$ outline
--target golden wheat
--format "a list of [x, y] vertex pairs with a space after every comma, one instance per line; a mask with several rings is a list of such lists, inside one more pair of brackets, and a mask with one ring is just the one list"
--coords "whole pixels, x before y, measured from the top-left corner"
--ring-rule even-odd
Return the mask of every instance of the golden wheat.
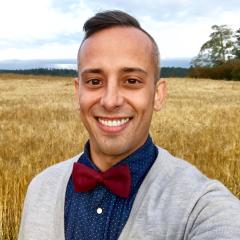
[[[68, 158], [80, 152], [87, 138], [87, 134], [80, 122], [77, 114], [73, 90], [73, 79], [54, 77], [42, 77], [6, 74], [0, 76], [0, 239], [5, 240], [16, 239], [19, 225], [21, 211], [27, 186], [33, 176], [48, 166]], [[151, 134], [155, 142], [177, 156], [186, 159], [195, 165], [210, 177], [220, 179], [236, 196], [240, 198], [240, 129], [239, 125], [240, 113], [240, 82], [217, 81], [201, 79], [172, 79], [168, 80], [168, 99], [164, 108], [161, 112], [154, 114], [151, 130]]]

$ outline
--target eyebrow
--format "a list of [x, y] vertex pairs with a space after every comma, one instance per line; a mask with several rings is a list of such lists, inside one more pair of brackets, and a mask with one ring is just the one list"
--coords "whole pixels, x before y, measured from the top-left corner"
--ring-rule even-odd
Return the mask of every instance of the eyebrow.
[[123, 67], [125, 68], [121, 69], [121, 72], [128, 73], [135, 72], [139, 72], [144, 74], [147, 75], [147, 72], [141, 68], [135, 67]]
[[88, 68], [90, 69], [86, 69], [81, 72], [81, 75], [89, 73], [100, 73], [98, 74], [103, 73], [103, 72], [104, 71], [99, 68]]
[[[135, 72], [139, 72], [144, 74], [147, 75], [147, 72], [141, 68], [137, 67], [125, 67], [121, 69], [120, 72], [127, 73]], [[98, 68], [88, 68], [90, 69], [86, 69], [81, 72], [81, 76], [82, 75], [89, 73], [93, 73], [102, 74], [104, 71], [102, 69]]]

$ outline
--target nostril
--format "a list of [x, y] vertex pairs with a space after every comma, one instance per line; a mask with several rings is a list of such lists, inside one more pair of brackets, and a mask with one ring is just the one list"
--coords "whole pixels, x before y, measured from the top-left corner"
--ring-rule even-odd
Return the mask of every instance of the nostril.
[[114, 89], [116, 90], [108, 91], [106, 90], [105, 94], [103, 95], [102, 96], [100, 102], [101, 106], [102, 106], [107, 110], [111, 110], [111, 111], [116, 108], [119, 108], [122, 104], [123, 106], [124, 99], [119, 90]]

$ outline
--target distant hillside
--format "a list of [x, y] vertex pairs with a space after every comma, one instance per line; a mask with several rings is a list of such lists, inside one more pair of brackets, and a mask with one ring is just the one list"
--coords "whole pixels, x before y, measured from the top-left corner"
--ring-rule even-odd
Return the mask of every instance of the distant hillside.
[[[40, 75], [63, 76], [71, 76], [75, 77], [77, 75], [76, 68], [76, 59], [36, 59], [34, 60], [4, 60], [0, 61], [0, 73], [12, 73], [27, 74]], [[190, 66], [189, 64], [190, 60], [186, 58], [178, 58], [174, 59], [161, 59], [161, 77], [186, 77], [188, 74], [188, 69]]]
[[190, 66], [191, 59], [189, 58], [175, 58], [177, 59], [172, 58], [170, 59], [161, 59], [161, 67], [176, 67], [185, 68], [189, 68]]
[[[11, 70], [20, 70], [33, 69], [42, 68], [67, 69], [71, 69], [76, 70], [76, 59], [35, 59], [33, 60], [0, 60], [0, 69]], [[190, 59], [186, 58], [170, 58], [172, 59], [166, 58], [168, 59], [161, 59], [161, 67], [174, 67], [189, 68], [190, 66]]]
[[33, 60], [4, 60], [0, 61], [0, 70], [22, 70], [41, 69], [67, 69], [71, 69], [76, 70], [76, 60], [72, 59], [35, 59]]
[[[22, 74], [41, 75], [60, 76], [69, 76], [76, 77], [77, 75], [77, 71], [72, 69], [60, 69], [40, 68], [36, 68], [36, 69], [16, 70], [0, 70], [0, 73], [13, 73]], [[184, 77], [188, 76], [188, 71], [190, 70], [186, 68], [176, 67], [163, 67], [161, 70], [161, 77], [166, 77], [164, 78], [171, 77]]]
[[77, 75], [77, 71], [72, 69], [55, 69], [41, 68], [37, 68], [35, 69], [17, 70], [0, 70], [0, 73], [13, 73], [17, 74], [32, 75], [40, 75], [57, 76], [69, 76], [76, 77]]
[[187, 77], [189, 74], [189, 70], [188, 68], [176, 67], [165, 67], [161, 68], [161, 77], [167, 78], [168, 77]]

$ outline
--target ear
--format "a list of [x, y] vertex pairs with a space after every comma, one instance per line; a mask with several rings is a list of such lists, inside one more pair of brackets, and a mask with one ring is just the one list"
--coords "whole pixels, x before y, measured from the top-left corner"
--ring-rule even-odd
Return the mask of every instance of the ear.
[[74, 88], [76, 103], [77, 109], [79, 109], [79, 79], [77, 76], [74, 80]]
[[166, 85], [166, 81], [164, 79], [160, 79], [156, 84], [155, 92], [154, 105], [154, 110], [156, 111], [160, 111], [165, 101], [167, 90]]

